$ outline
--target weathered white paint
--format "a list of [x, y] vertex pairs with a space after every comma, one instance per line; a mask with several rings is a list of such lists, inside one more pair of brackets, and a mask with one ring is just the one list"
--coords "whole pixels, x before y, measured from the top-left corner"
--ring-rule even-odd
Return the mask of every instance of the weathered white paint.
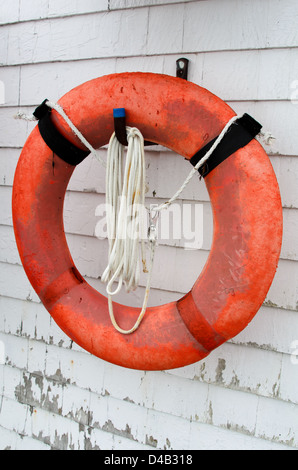
[[[0, 7], [0, 55], [0, 79], [5, 88], [5, 99], [0, 108], [0, 339], [5, 353], [5, 362], [0, 364], [0, 449], [144, 449], [243, 449], [288, 450], [298, 448], [298, 367], [297, 362], [298, 320], [298, 255], [297, 248], [298, 208], [297, 105], [293, 100], [294, 85], [298, 77], [298, 20], [296, 0], [211, 0], [207, 1], [153, 0], [89, 0], [84, 2], [63, 0], [0, 0]], [[13, 116], [20, 108], [29, 114], [45, 97], [55, 100], [80, 83], [104, 74], [127, 71], [137, 71], [175, 74], [175, 60], [184, 55], [190, 59], [189, 80], [209, 89], [229, 103], [236, 112], [249, 112], [276, 138], [268, 145], [260, 139], [271, 159], [281, 190], [284, 220], [284, 240], [276, 277], [266, 299], [257, 316], [244, 331], [199, 363], [172, 371], [148, 373], [119, 368], [92, 356], [73, 343], [58, 327], [41, 305], [22, 268], [13, 235], [11, 211], [11, 195], [14, 171], [22, 146], [35, 124], [13, 120]], [[105, 288], [99, 280], [106, 262], [107, 240], [99, 240], [94, 236], [97, 222], [96, 207], [104, 202], [105, 176], [100, 165], [90, 157], [76, 169], [67, 191], [64, 215], [67, 239], [76, 264], [89, 283], [104, 294]], [[177, 299], [190, 288], [207, 259], [212, 240], [212, 214], [208, 195], [203, 182], [195, 177], [178, 202], [180, 208], [190, 203], [203, 205], [203, 250], [183, 250], [183, 240], [161, 240], [155, 264], [150, 305], [160, 304]], [[148, 203], [159, 202], [172, 195], [188, 173], [190, 164], [160, 146], [147, 151]], [[145, 280], [142, 276], [140, 288], [131, 295], [121, 293], [118, 301], [139, 307], [143, 299]]]

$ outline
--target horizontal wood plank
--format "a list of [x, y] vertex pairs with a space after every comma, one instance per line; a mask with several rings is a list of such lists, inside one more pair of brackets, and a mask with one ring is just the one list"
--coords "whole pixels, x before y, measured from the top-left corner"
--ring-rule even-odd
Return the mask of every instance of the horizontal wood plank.
[[[288, 1], [286, 7], [277, 0], [258, 0], [252, 3], [237, 4], [237, 9], [232, 2], [227, 4], [217, 0], [205, 1], [155, 6], [126, 10], [112, 10], [108, 15], [104, 12], [49, 19], [41, 21], [18, 23], [0, 27], [0, 41], [8, 44], [8, 48], [3, 48], [0, 53], [0, 62], [5, 65], [11, 65], [58, 60], [74, 60], [101, 57], [130, 56], [138, 54], [164, 54], [185, 52], [256, 49], [290, 47], [298, 47], [296, 0]], [[223, 15], [233, 18], [234, 27], [228, 35], [225, 23], [220, 20]], [[23, 6], [23, 17], [26, 18], [26, 7]], [[91, 11], [95, 3], [89, 0]], [[114, 27], [118, 27], [118, 35], [114, 34]], [[18, 42], [21, 30], [23, 41]], [[133, 26], [134, 35], [128, 34]], [[167, 12], [167, 21], [165, 22], [165, 12]], [[65, 14], [62, 7], [61, 15]], [[52, 8], [57, 12], [57, 6]], [[214, 27], [210, 28], [210, 21]], [[41, 6], [42, 10], [47, 7]]]
[[[231, 51], [225, 51], [208, 53], [185, 54], [189, 60], [189, 81], [208, 89], [225, 101], [278, 100], [289, 100], [295, 97], [298, 68], [297, 49], [280, 49], [276, 50], [264, 49], [265, 50]], [[176, 61], [181, 55], [163, 56], [146, 56], [115, 58], [94, 59], [59, 62], [51, 62], [22, 65], [20, 74], [20, 67], [2, 67], [0, 78], [5, 85], [6, 93], [5, 101], [1, 105], [18, 105], [19, 101], [24, 106], [32, 106], [37, 105], [46, 97], [55, 101], [76, 86], [97, 77], [112, 73], [118, 73], [130, 71], [164, 73], [175, 77], [176, 71]]]

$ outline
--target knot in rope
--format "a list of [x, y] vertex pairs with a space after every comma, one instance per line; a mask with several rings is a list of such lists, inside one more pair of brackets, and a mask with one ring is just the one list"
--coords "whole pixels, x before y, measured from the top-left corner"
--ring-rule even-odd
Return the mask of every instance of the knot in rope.
[[138, 129], [134, 127], [132, 128], [130, 127], [126, 127], [127, 131], [127, 140], [133, 139], [137, 137], [142, 141], [140, 142], [144, 142], [144, 139], [141, 133]]

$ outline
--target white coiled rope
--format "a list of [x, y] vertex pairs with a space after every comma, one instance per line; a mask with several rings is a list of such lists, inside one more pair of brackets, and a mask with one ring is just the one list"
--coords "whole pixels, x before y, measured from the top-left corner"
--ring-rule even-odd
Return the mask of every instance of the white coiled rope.
[[[123, 282], [125, 283], [127, 292], [135, 290], [139, 283], [140, 272], [139, 261], [139, 243], [141, 241], [143, 265], [145, 261], [142, 212], [140, 208], [145, 205], [145, 167], [144, 140], [142, 135], [138, 129], [128, 127], [127, 141], [128, 145], [124, 175], [122, 177], [122, 167], [124, 148], [119, 142], [114, 132], [109, 142], [106, 177], [106, 194], [107, 228], [109, 243], [109, 263], [102, 276], [102, 281], [107, 283], [107, 293], [111, 295], [117, 294], [121, 288]], [[119, 282], [116, 290], [112, 291], [112, 286], [118, 277]]]
[[[111, 320], [116, 330], [123, 334], [129, 334], [137, 329], [146, 311], [149, 296], [152, 270], [156, 239], [150, 240], [151, 253], [147, 284], [142, 309], [134, 326], [128, 330], [121, 329], [114, 318], [112, 296], [118, 294], [124, 282], [127, 292], [134, 290], [138, 287], [140, 278], [139, 249], [141, 244], [143, 271], [147, 272], [146, 266], [143, 231], [144, 222], [142, 217], [143, 213], [142, 209], [145, 203], [145, 167], [144, 140], [142, 135], [138, 129], [127, 127], [127, 136], [128, 146], [124, 174], [122, 178], [122, 167], [124, 148], [113, 133], [109, 143], [106, 176], [106, 194], [107, 228], [109, 243], [109, 261], [101, 279], [107, 285], [106, 289], [108, 296], [109, 311]], [[118, 286], [112, 292], [112, 285], [118, 280]]]
[[[46, 105], [62, 116], [73, 132], [105, 168], [107, 165], [106, 177], [107, 226], [109, 243], [109, 257], [108, 264], [102, 276], [102, 281], [107, 283], [106, 289], [108, 297], [109, 312], [111, 321], [116, 330], [123, 334], [131, 334], [138, 328], [146, 312], [150, 292], [151, 280], [156, 244], [156, 220], [160, 211], [169, 207], [179, 196], [199, 169], [205, 164], [224, 137], [234, 122], [240, 118], [235, 115], [226, 125], [206, 155], [194, 166], [185, 180], [173, 197], [164, 203], [154, 208], [154, 217], [149, 209], [149, 224], [148, 239], [150, 246], [150, 260], [149, 269], [146, 268], [143, 230], [142, 210], [140, 210], [145, 204], [145, 171], [144, 138], [138, 129], [127, 127], [128, 148], [123, 178], [122, 164], [124, 152], [124, 147], [117, 139], [114, 132], [109, 143], [107, 164], [101, 159], [97, 152], [74, 125], [61, 106], [46, 100]], [[145, 295], [142, 308], [137, 320], [132, 328], [127, 330], [121, 329], [114, 318], [112, 296], [118, 294], [124, 282], [127, 292], [134, 290], [138, 286], [140, 276], [139, 253], [140, 243], [143, 266], [143, 271], [148, 273]], [[14, 118], [30, 121], [36, 120], [35, 116], [29, 116], [20, 112]], [[118, 286], [112, 291], [112, 284], [118, 280]]]

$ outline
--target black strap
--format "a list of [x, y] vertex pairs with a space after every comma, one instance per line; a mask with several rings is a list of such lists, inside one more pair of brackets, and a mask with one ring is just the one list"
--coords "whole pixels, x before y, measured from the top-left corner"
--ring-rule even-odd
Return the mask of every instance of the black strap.
[[[241, 148], [245, 147], [260, 131], [262, 126], [248, 114], [244, 114], [241, 118], [237, 119], [232, 125], [222, 140], [204, 165], [198, 169], [201, 176], [205, 177], [222, 162]], [[38, 125], [40, 133], [45, 142], [52, 151], [68, 164], [75, 166], [82, 162], [90, 153], [90, 151], [85, 151], [79, 148], [66, 139], [56, 128], [51, 121], [51, 109], [45, 103], [49, 100], [44, 100], [36, 109], [33, 114], [39, 120]], [[127, 145], [125, 114], [125, 110], [122, 108], [114, 110], [114, 118], [115, 132], [118, 139], [123, 145]], [[194, 155], [189, 161], [194, 167], [203, 158], [213, 145], [217, 138], [215, 138]], [[154, 143], [145, 141], [145, 145], [155, 145]]]
[[[205, 177], [221, 163], [238, 150], [246, 146], [250, 141], [254, 139], [261, 130], [263, 126], [247, 114], [245, 114], [234, 122], [222, 140], [204, 165], [198, 169], [201, 176]], [[217, 138], [215, 138], [194, 155], [190, 160], [190, 162], [194, 167], [203, 158], [213, 145]]]
[[45, 142], [52, 151], [57, 155], [64, 161], [69, 164], [75, 166], [82, 162], [90, 153], [90, 151], [85, 151], [81, 149], [74, 145], [63, 136], [59, 132], [54, 125], [51, 120], [51, 109], [45, 103], [49, 100], [44, 100], [42, 104], [36, 108], [33, 114], [39, 120], [38, 125], [40, 133]]

